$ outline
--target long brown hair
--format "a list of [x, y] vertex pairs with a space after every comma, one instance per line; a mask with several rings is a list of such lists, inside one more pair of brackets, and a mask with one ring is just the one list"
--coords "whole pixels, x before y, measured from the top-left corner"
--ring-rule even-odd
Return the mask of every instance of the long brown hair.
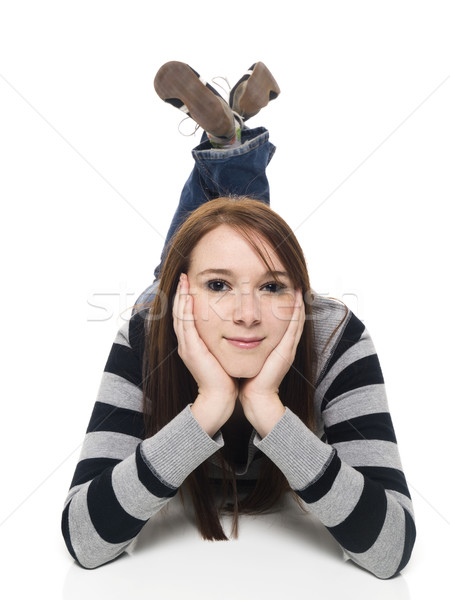
[[[147, 438], [153, 435], [197, 398], [196, 382], [177, 353], [177, 339], [173, 328], [172, 305], [180, 275], [187, 272], [192, 251], [203, 236], [224, 223], [233, 228], [249, 242], [271, 271], [274, 267], [266, 246], [274, 251], [289, 275], [296, 289], [302, 290], [305, 303], [306, 319], [302, 335], [293, 364], [280, 385], [279, 393], [282, 403], [293, 411], [310, 429], [314, 430], [313, 387], [315, 365], [313, 321], [311, 317], [311, 289], [305, 260], [299, 244], [293, 232], [281, 217], [262, 202], [244, 197], [223, 197], [206, 203], [189, 215], [174, 236], [164, 262], [158, 291], [148, 313], [145, 345], [143, 394], [144, 400], [144, 415]], [[238, 512], [261, 513], [270, 509], [290, 487], [282, 472], [264, 455], [261, 460], [262, 466], [257, 480], [249, 493], [242, 499], [238, 499], [234, 469], [226, 457], [230, 454], [224, 446], [218, 453], [222, 468], [224, 485], [222, 505], [216, 506], [213, 485], [209, 479], [206, 463], [201, 464], [186, 479], [185, 484], [192, 498], [200, 533], [206, 540], [227, 540], [218, 516], [225, 505], [226, 493], [230, 485], [233, 492], [233, 534], [237, 533]]]

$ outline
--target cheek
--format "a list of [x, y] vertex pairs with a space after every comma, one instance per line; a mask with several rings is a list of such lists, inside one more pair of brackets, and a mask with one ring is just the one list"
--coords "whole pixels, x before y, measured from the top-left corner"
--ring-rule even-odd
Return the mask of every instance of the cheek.
[[203, 299], [198, 297], [194, 297], [193, 312], [194, 319], [197, 330], [201, 338], [203, 338], [205, 333], [207, 333], [208, 329], [208, 310], [207, 303]]
[[285, 331], [292, 317], [293, 311], [294, 300], [292, 296], [288, 294], [283, 294], [285, 295], [272, 297], [264, 297], [261, 302], [261, 315], [265, 322], [270, 324], [273, 329], [277, 331]]
[[205, 343], [209, 350], [213, 352], [213, 346], [215, 346], [222, 330], [223, 318], [221, 317], [217, 308], [207, 295], [200, 295], [198, 296], [194, 296], [194, 301], [193, 314], [197, 331], [200, 337]]
[[231, 320], [233, 309], [233, 300], [229, 297], [221, 295], [213, 295], [201, 294], [194, 298], [194, 318], [199, 323], [208, 323], [212, 326], [217, 326], [221, 323], [224, 323]]
[[288, 325], [288, 321], [277, 321], [277, 323], [272, 326], [271, 331], [272, 332], [271, 339], [271, 343], [272, 347], [276, 346], [280, 342], [284, 335], [287, 329]]

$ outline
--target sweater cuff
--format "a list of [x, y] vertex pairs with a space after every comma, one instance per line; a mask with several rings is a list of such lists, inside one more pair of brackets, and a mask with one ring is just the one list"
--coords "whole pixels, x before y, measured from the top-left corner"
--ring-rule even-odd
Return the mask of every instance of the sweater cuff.
[[298, 491], [308, 486], [321, 475], [328, 465], [332, 457], [334, 450], [330, 445], [324, 443], [312, 432], [308, 429], [298, 416], [293, 413], [290, 409], [286, 408], [285, 413], [269, 433], [262, 439], [257, 433], [253, 441], [254, 445], [276, 464], [286, 477], [292, 489]]
[[224, 443], [221, 433], [219, 431], [213, 439], [204, 431], [197, 421], [188, 405], [185, 409], [154, 435], [141, 443], [141, 453], [146, 463], [161, 481], [174, 488], [178, 488], [192, 471], [222, 447]]

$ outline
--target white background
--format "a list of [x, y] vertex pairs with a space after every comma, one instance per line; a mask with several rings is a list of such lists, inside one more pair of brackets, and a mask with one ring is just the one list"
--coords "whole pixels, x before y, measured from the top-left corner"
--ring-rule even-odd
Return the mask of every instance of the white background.
[[[347, 597], [422, 599], [444, 589], [450, 528], [446, 424], [449, 418], [448, 365], [448, 222], [450, 138], [449, 3], [434, 1], [246, 1], [240, 2], [48, 1], [2, 1], [0, 5], [0, 147], [2, 351], [2, 404], [0, 524], [2, 586], [9, 589], [7, 598], [24, 598], [38, 591], [50, 598], [173, 597], [272, 597], [277, 594], [293, 597]], [[226, 75], [232, 85], [254, 61], [263, 60], [276, 76], [283, 93], [248, 124], [267, 126], [278, 149], [269, 169], [273, 206], [294, 228], [308, 261], [314, 289], [346, 300], [370, 330], [380, 355], [401, 453], [417, 514], [418, 539], [413, 558], [401, 577], [384, 583], [341, 560], [327, 533], [311, 520], [287, 513], [263, 520], [245, 519], [239, 541], [213, 545], [199, 540], [192, 525], [180, 517], [166, 520], [133, 557], [91, 572], [76, 567], [64, 547], [59, 529], [60, 516], [110, 345], [134, 298], [149, 284], [182, 185], [192, 166], [190, 150], [200, 140], [177, 133], [182, 114], [162, 103], [153, 90], [153, 78], [160, 65], [171, 59], [186, 61], [207, 78]]]

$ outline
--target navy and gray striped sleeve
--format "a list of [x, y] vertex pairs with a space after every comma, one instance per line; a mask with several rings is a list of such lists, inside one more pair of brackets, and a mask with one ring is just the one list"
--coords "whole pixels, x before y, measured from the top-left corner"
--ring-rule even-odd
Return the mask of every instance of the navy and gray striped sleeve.
[[285, 474], [291, 486], [306, 504], [308, 509], [318, 517], [343, 548], [345, 555], [380, 578], [389, 578], [399, 572], [408, 562], [415, 540], [415, 527], [411, 498], [401, 464], [394, 429], [388, 408], [382, 371], [370, 337], [364, 326], [354, 315], [350, 315], [320, 379], [316, 392], [316, 403], [320, 410], [325, 434], [322, 440], [310, 432], [289, 409], [267, 437], [257, 441], [257, 446], [271, 458]]
[[220, 437], [213, 441], [198, 424], [188, 406], [153, 437], [145, 439], [142, 409], [142, 358], [144, 329], [142, 316], [137, 314], [120, 329], [110, 352], [78, 462], [66, 501], [62, 519], [62, 531], [69, 552], [84, 568], [94, 568], [112, 560], [124, 552], [151, 516], [161, 509], [175, 494], [187, 475], [224, 444]]

